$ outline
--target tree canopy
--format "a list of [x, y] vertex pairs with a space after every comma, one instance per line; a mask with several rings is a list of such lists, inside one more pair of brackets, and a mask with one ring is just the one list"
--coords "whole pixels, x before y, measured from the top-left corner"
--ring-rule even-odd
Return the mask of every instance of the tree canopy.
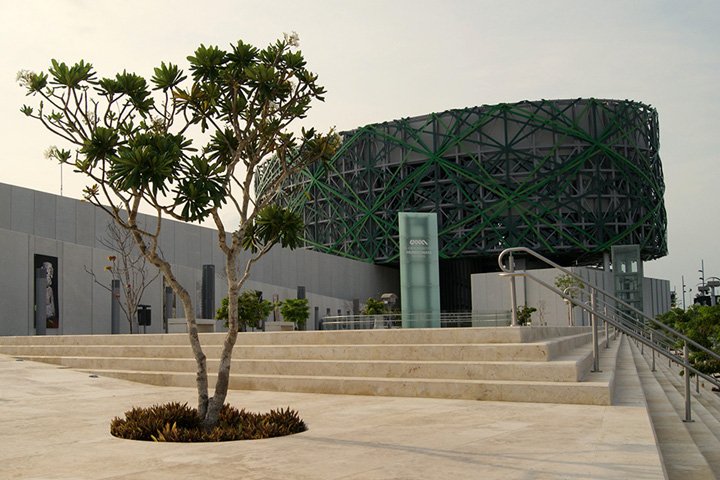
[[[48, 157], [70, 166], [89, 180], [83, 197], [108, 213], [119, 226], [130, 232], [140, 252], [162, 272], [182, 303], [188, 325], [189, 338], [198, 367], [198, 409], [206, 427], [216, 423], [227, 392], [231, 357], [238, 329], [238, 295], [255, 262], [277, 244], [294, 249], [301, 242], [302, 222], [296, 213], [278, 206], [276, 200], [289, 179], [312, 163], [330, 158], [339, 144], [339, 137], [332, 131], [322, 134], [311, 128], [297, 127], [297, 121], [305, 118], [313, 102], [324, 100], [325, 89], [317, 82], [318, 76], [308, 69], [294, 32], [261, 49], [239, 40], [226, 49], [201, 44], [188, 58], [189, 73], [172, 63], [161, 62], [149, 79], [127, 71], [99, 79], [91, 63], [81, 60], [71, 65], [54, 59], [46, 72], [19, 71], [18, 80], [36, 103], [22, 106], [21, 112], [42, 124], [67, 145], [48, 148]], [[208, 397], [206, 360], [199, 341], [192, 297], [175, 276], [171, 265], [158, 248], [163, 217], [195, 222], [209, 219], [216, 225], [218, 245], [225, 256], [228, 291], [228, 336], [221, 356], [214, 396]], [[220, 214], [221, 206], [231, 209], [238, 223], [226, 227]], [[155, 213], [147, 223], [137, 220], [141, 204]], [[255, 192], [255, 186], [261, 176], [263, 188]], [[251, 252], [240, 264], [240, 252]]]

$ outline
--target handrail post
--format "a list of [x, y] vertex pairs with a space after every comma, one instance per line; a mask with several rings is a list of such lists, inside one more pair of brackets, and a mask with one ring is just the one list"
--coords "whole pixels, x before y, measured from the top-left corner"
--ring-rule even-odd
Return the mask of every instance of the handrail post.
[[596, 308], [596, 292], [595, 288], [591, 288], [591, 312], [590, 316], [592, 328], [593, 356], [593, 372], [600, 372], [599, 357], [597, 316], [595, 312]]
[[517, 308], [516, 287], [515, 276], [513, 275], [514, 269], [514, 259], [512, 251], [509, 256], [509, 264], [510, 280], [511, 312], [511, 326], [515, 327], [518, 326], [517, 315]]
[[[652, 348], [652, 367], [651, 371], [654, 372], [656, 372], [656, 365], [655, 352], [655, 348]], [[654, 345], [653, 332], [650, 332], [650, 340], [653, 345]]]
[[[610, 348], [609, 327], [609, 324], [605, 319], [604, 322], [604, 326], [606, 343], [605, 348], [608, 349]], [[605, 306], [604, 309], [604, 314], [607, 319], [607, 306]]]
[[689, 357], [689, 351], [688, 344], [689, 343], [685, 342], [683, 348], [683, 354], [684, 358], [683, 361], [684, 366], [685, 388], [685, 417], [684, 422], [692, 422], [691, 411], [691, 401], [690, 380]]

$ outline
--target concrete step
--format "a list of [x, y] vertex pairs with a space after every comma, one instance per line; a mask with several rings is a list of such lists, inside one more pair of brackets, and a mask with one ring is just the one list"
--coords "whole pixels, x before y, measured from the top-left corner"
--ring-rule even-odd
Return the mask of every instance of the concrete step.
[[663, 388], [662, 381], [667, 382], [662, 375], [651, 371], [647, 362], [641, 354], [639, 349], [630, 341], [631, 349], [642, 387], [645, 393], [646, 400], [660, 450], [669, 480], [681, 480], [710, 479], [717, 478], [710, 464], [699, 448], [695, 440], [688, 429], [688, 424], [683, 422], [672, 399], [667, 396], [667, 388]]
[[[693, 420], [685, 425], [700, 452], [706, 460], [708, 464], [713, 471], [716, 478], [720, 478], [720, 440], [717, 432], [720, 428], [718, 421], [705, 408], [702, 404], [692, 399], [694, 395], [691, 390], [691, 416]], [[684, 380], [682, 386], [677, 380], [677, 375], [662, 365], [656, 372], [656, 377], [673, 405], [679, 417], [685, 419]]]
[[[435, 343], [456, 344], [526, 343], [589, 332], [589, 327], [506, 327], [482, 328], [411, 329], [395, 329], [285, 332], [246, 332], [238, 334], [236, 345], [306, 345], [417, 344]], [[188, 334], [136, 334], [134, 335], [96, 335], [0, 337], [0, 347], [17, 345], [188, 345]], [[223, 345], [225, 333], [208, 333], [199, 335], [202, 345]]]
[[[712, 384], [706, 384], [702, 379], [698, 390], [696, 380], [693, 376], [691, 380], [691, 391], [693, 398], [693, 402], [699, 401], [714, 418], [720, 420], [720, 397], [717, 392], [712, 392]], [[662, 362], [662, 367], [666, 375], [673, 383], [678, 390], [682, 393], [684, 392], [684, 378], [680, 374], [682, 367], [678, 365], [667, 366], [667, 362]]]
[[[313, 393], [434, 398], [498, 401], [599, 405], [609, 405], [611, 400], [608, 385], [601, 382], [556, 382], [481, 380], [364, 377], [334, 377], [286, 375], [261, 375], [231, 374], [230, 388], [234, 390], [254, 390]], [[92, 369], [89, 373], [155, 385], [195, 387], [195, 374], [184, 372], [148, 372]], [[209, 375], [211, 385], [215, 380], [215, 375]]]
[[[538, 341], [533, 343], [446, 344], [442, 343], [408, 344], [331, 344], [235, 345], [233, 357], [239, 359], [353, 360], [422, 360], [430, 358], [451, 361], [548, 361], [571, 352], [588, 341], [590, 337], [589, 332], [569, 336]], [[73, 344], [23, 345], [17, 344], [0, 346], [0, 353], [18, 357], [50, 357], [55, 356], [78, 357], [148, 357], [171, 358], [193, 358], [190, 345], [142, 344], [121, 345]], [[209, 359], [221, 357], [222, 345], [211, 344], [202, 348]]]
[[[609, 405], [612, 400], [616, 348], [601, 349], [603, 371], [589, 372], [592, 362], [591, 335], [587, 328], [502, 328], [307, 332], [289, 332], [241, 334], [233, 353], [230, 388], [344, 394], [381, 395], [533, 402], [546, 402]], [[20, 358], [49, 362], [97, 374], [159, 385], [195, 386], [195, 361], [185, 335], [132, 335], [125, 338], [129, 344], [118, 343], [118, 336], [65, 337], [33, 339], [25, 343], [16, 340], [0, 342], [0, 352]], [[224, 335], [202, 335], [211, 383], [218, 364]], [[331, 343], [352, 340], [359, 343]]]
[[[698, 436], [697, 441], [698, 445], [707, 446], [708, 450], [706, 457], [720, 479], [720, 418], [708, 408], [711, 398], [706, 399], [702, 389], [697, 392], [695, 381], [691, 379], [690, 387], [691, 407], [691, 417], [700, 425], [688, 425], [691, 435]], [[668, 396], [673, 398], [675, 407], [679, 407], [678, 414], [685, 418], [685, 379], [680, 374], [681, 369], [668, 367], [666, 362], [656, 362], [657, 376], [663, 380], [662, 385], [670, 391]], [[714, 439], [701, 437], [709, 433]], [[651, 361], [644, 355], [646, 362], [651, 366]], [[712, 447], [714, 442], [715, 451], [711, 451]]]
[[[513, 380], [560, 382], [578, 382], [587, 374], [592, 362], [592, 350], [587, 346], [577, 348], [574, 352], [549, 362], [509, 361], [473, 361], [395, 360], [331, 360], [233, 359], [231, 370], [234, 374], [319, 376], [405, 378], [423, 378]], [[76, 369], [84, 369], [171, 372], [195, 372], [197, 362], [192, 358], [53, 356], [24, 356], [23, 359], [61, 365]], [[219, 360], [209, 359], [206, 364], [209, 371], [217, 371]]]
[[[371, 372], [364, 372], [365, 376], [353, 376], [335, 375], [331, 376], [300, 374], [292, 375], [273, 373], [254, 374], [243, 373], [242, 368], [234, 368], [246, 362], [234, 363], [231, 373], [230, 389], [246, 390], [293, 391], [299, 392], [366, 395], [379, 395], [525, 402], [603, 405], [610, 405], [612, 400], [614, 369], [617, 352], [617, 342], [609, 349], [601, 348], [603, 371], [581, 374], [583, 381], [553, 381], [523, 380], [428, 378], [406, 376], [397, 378], [373, 376]], [[147, 371], [91, 368], [84, 371], [99, 375], [158, 385], [195, 387], [195, 371]], [[582, 364], [589, 365], [587, 354], [592, 347], [586, 345], [576, 356], [583, 357]], [[213, 368], [209, 367], [210, 383], [214, 382]], [[536, 362], [549, 367], [557, 362]], [[373, 365], [380, 363], [395, 364], [399, 362], [368, 362]], [[307, 361], [298, 361], [298, 366], [308, 365]], [[355, 368], [349, 365], [340, 368]], [[264, 359], [261, 363], [272, 363]], [[406, 366], [411, 362], [399, 363]], [[433, 362], [442, 364], [448, 362]]]

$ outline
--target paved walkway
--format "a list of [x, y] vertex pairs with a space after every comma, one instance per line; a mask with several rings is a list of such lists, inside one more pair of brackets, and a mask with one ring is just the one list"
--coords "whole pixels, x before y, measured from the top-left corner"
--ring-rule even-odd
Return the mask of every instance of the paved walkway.
[[109, 435], [109, 421], [134, 406], [172, 401], [195, 402], [194, 389], [151, 386], [107, 378], [93, 378], [86, 374], [46, 364], [18, 361], [0, 354], [0, 479], [225, 479], [443, 479], [655, 479], [664, 478], [645, 407], [629, 400], [613, 407], [328, 395], [266, 392], [230, 391], [229, 403], [255, 412], [289, 406], [298, 410], [310, 429], [302, 434], [275, 439], [207, 444], [167, 444], [121, 440]]

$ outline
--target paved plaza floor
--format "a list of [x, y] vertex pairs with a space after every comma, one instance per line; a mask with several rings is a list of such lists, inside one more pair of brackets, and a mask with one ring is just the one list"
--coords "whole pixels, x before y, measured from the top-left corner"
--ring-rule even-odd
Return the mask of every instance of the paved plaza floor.
[[664, 476], [645, 407], [631, 400], [622, 406], [596, 406], [330, 395], [247, 391], [230, 391], [228, 401], [235, 406], [257, 412], [287, 406], [298, 410], [310, 429], [302, 434], [273, 439], [205, 444], [176, 444], [127, 441], [109, 435], [109, 421], [134, 406], [143, 406], [170, 401], [196, 402], [193, 388], [158, 387], [90, 375], [60, 367], [14, 359], [0, 354], [0, 479], [266, 479], [658, 479]]

